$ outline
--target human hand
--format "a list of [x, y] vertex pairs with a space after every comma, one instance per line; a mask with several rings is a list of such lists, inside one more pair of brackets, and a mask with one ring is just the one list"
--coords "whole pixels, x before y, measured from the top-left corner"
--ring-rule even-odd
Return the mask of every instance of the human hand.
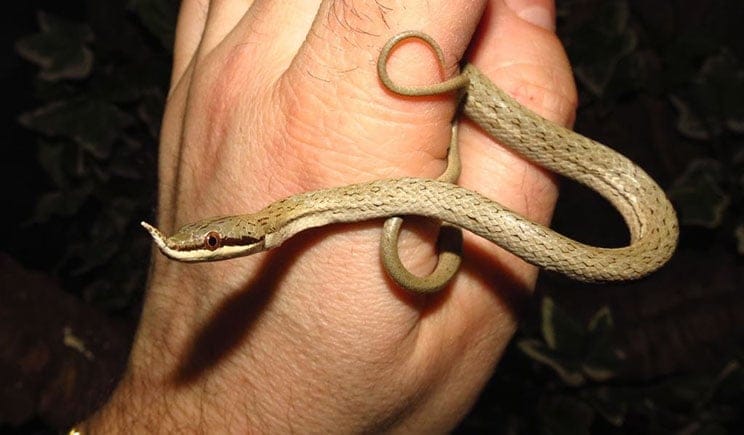
[[[491, 244], [466, 233], [463, 269], [443, 293], [422, 297], [402, 292], [386, 277], [379, 260], [380, 221], [309, 230], [267, 254], [218, 263], [182, 264], [156, 254], [141, 321], [125, 376], [107, 405], [87, 422], [86, 429], [251, 431], [282, 432], [292, 430], [353, 432], [391, 430], [445, 430], [458, 422], [475, 400], [515, 330], [515, 305], [533, 286], [537, 270]], [[468, 44], [472, 44], [468, 59], [519, 101], [552, 121], [569, 124], [577, 101], [567, 61], [555, 34], [533, 22], [552, 27], [553, 3], [547, 0], [421, 1], [387, 7], [378, 2], [236, 1], [184, 0], [179, 18], [171, 89], [161, 136], [159, 225], [167, 233], [184, 223], [215, 215], [248, 213], [294, 193], [381, 178], [412, 176], [434, 178], [443, 170], [455, 104], [454, 97], [404, 98], [385, 91], [376, 74], [376, 57], [388, 37], [412, 28], [428, 33], [443, 47], [451, 76]], [[467, 121], [460, 130], [463, 171], [459, 184], [482, 193], [536, 221], [548, 223], [557, 192], [551, 177], [489, 139]], [[436, 58], [423, 44], [405, 43], [393, 54], [387, 66], [398, 83], [425, 84], [443, 80]], [[426, 273], [437, 261], [431, 241], [436, 239], [436, 226], [418, 219], [401, 239], [401, 255], [413, 272]]]

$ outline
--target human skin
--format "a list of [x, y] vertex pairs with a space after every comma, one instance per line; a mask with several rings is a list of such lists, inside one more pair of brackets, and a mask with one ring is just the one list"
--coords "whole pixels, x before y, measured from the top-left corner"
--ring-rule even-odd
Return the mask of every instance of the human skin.
[[[272, 252], [218, 263], [186, 264], [171, 261], [155, 252], [142, 317], [124, 377], [108, 402], [79, 427], [85, 432], [345, 432], [440, 432], [452, 428], [468, 411], [491, 374], [515, 330], [520, 305], [530, 296], [537, 269], [482, 239], [465, 233], [463, 267], [449, 287], [435, 295], [417, 296], [401, 290], [385, 275], [379, 257], [380, 220], [351, 225], [337, 225], [304, 232]], [[408, 99], [386, 91], [377, 78], [376, 63], [380, 48], [392, 35], [411, 28], [429, 33], [443, 48], [447, 64], [443, 71], [429, 49], [418, 41], [407, 42], [394, 52], [387, 67], [398, 83], [427, 84], [452, 76], [468, 45], [468, 59], [517, 100], [548, 119], [568, 126], [573, 120], [576, 96], [569, 65], [553, 29], [554, 4], [546, 0], [359, 2], [291, 0], [183, 0], [178, 22], [171, 87], [160, 140], [158, 224], [167, 234], [183, 224], [208, 216], [254, 212], [274, 201], [304, 191], [376, 179], [406, 176], [434, 178], [444, 169], [455, 95]], [[548, 223], [558, 192], [551, 176], [499, 145], [467, 120], [459, 130], [463, 170], [459, 182], [541, 223]], [[436, 225], [409, 217], [400, 244], [402, 258], [412, 271], [425, 274], [435, 263]]]

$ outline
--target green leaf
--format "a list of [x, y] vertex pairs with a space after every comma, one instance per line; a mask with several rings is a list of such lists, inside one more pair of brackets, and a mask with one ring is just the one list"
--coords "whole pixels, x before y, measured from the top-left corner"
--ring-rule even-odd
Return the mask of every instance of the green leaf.
[[90, 227], [84, 237], [77, 242], [72, 244], [68, 257], [79, 260], [79, 265], [71, 272], [75, 275], [86, 273], [109, 262], [119, 251], [124, 242], [127, 226], [133, 221], [132, 216], [136, 208], [136, 202], [126, 198], [116, 198], [108, 204]]
[[671, 95], [669, 100], [677, 111], [677, 119], [676, 128], [683, 135], [696, 140], [709, 140], [712, 136], [720, 133], [720, 129], [711, 130], [713, 127], [704, 122], [696, 111], [692, 109], [691, 105], [687, 100], [679, 96]]
[[18, 40], [16, 44], [16, 50], [21, 57], [37, 65], [41, 68], [39, 76], [42, 80], [53, 81], [64, 79], [80, 79], [88, 77], [91, 71], [93, 63], [93, 52], [85, 45], [93, 39], [93, 35], [89, 27], [85, 24], [68, 21], [47, 13], [38, 12], [38, 22], [41, 29], [40, 33], [24, 37]]
[[704, 62], [697, 80], [705, 91], [709, 94], [707, 100], [712, 101], [708, 108], [716, 117], [721, 119], [724, 127], [738, 133], [744, 133], [744, 108], [741, 103], [744, 98], [744, 64], [729, 50], [725, 48], [712, 55]]
[[638, 44], [638, 38], [634, 30], [627, 28], [630, 14], [628, 3], [624, 0], [601, 3], [592, 20], [587, 20], [582, 27], [577, 30], [567, 42], [567, 46], [577, 79], [584, 87], [596, 96], [603, 96], [616, 75], [619, 65], [635, 51]]
[[542, 317], [541, 321], [544, 343], [533, 339], [521, 340], [517, 346], [532, 359], [548, 366], [557, 372], [565, 384], [575, 386], [585, 383], [587, 378], [601, 383], [615, 376], [620, 362], [625, 355], [615, 349], [612, 339], [613, 318], [608, 307], [603, 307], [591, 318], [586, 329], [555, 305], [551, 298], [545, 297], [542, 302], [541, 309]]
[[720, 225], [731, 201], [729, 196], [721, 186], [722, 180], [722, 172], [721, 163], [712, 159], [697, 159], [690, 162], [684, 173], [674, 182], [668, 193], [675, 205], [680, 216], [680, 220], [683, 225], [699, 226], [707, 228], [715, 228]]
[[520, 350], [532, 359], [553, 369], [565, 384], [571, 386], [578, 386], [583, 384], [586, 380], [580, 369], [580, 365], [575, 361], [569, 358], [564, 355], [549, 348], [543, 342], [533, 339], [525, 339], [519, 341], [517, 345]]
[[612, 378], [616, 375], [619, 363], [624, 358], [624, 354], [615, 349], [612, 337], [613, 322], [611, 313], [608, 306], [606, 306], [597, 311], [590, 321], [588, 327], [588, 334], [586, 344], [586, 354], [582, 366], [584, 373], [591, 379], [598, 382], [603, 382]]
[[545, 297], [542, 302], [541, 309], [541, 325], [543, 337], [549, 348], [557, 351], [563, 354], [577, 356], [581, 355], [584, 350], [584, 342], [586, 338], [586, 333], [582, 325], [571, 317], [554, 303], [553, 299], [549, 297]]
[[744, 398], [744, 367], [739, 359], [733, 359], [724, 365], [717, 375], [715, 381], [715, 385], [711, 387], [711, 391], [710, 396], [712, 401], [725, 404], [741, 403]]
[[678, 111], [677, 128], [683, 135], [699, 140], [710, 140], [726, 131], [731, 131], [737, 133], [744, 133], [744, 107], [740, 104], [744, 97], [744, 63], [734, 55], [731, 51], [724, 47], [707, 58], [689, 85], [670, 96], [670, 101]]
[[613, 327], [613, 321], [611, 312], [608, 306], [604, 306], [594, 314], [594, 315], [590, 320], [588, 326], [588, 330], [590, 333], [602, 336], [606, 336]]
[[612, 57], [600, 57], [591, 62], [585, 62], [577, 65], [574, 69], [577, 78], [582, 84], [587, 89], [596, 96], [603, 96], [617, 73], [618, 67], [623, 59], [630, 55], [635, 49], [637, 45], [637, 38], [634, 33], [628, 33], [621, 39], [612, 42], [612, 45], [618, 45], [618, 47], [608, 47], [606, 53], [612, 53]]
[[37, 203], [32, 216], [28, 223], [31, 224], [47, 222], [57, 217], [68, 217], [76, 214], [85, 202], [91, 195], [93, 188], [92, 184], [88, 183], [77, 188], [69, 190], [62, 190], [48, 193], [41, 196]]
[[111, 69], [107, 69], [91, 77], [89, 94], [94, 95], [99, 99], [119, 104], [138, 103], [143, 97], [148, 98], [154, 95], [164, 95], [163, 83], [167, 83], [170, 73], [170, 58], [161, 56], [149, 58], [145, 61], [139, 60]]
[[173, 46], [176, 19], [178, 11], [178, 6], [179, 2], [175, 0], [131, 0], [129, 7], [132, 8], [142, 21], [144, 25], [153, 35], [157, 37], [164, 48], [171, 50]]
[[614, 426], [621, 427], [625, 421], [629, 407], [626, 398], [615, 389], [602, 386], [601, 387], [588, 391], [585, 398], [592, 407], [608, 422]]
[[[588, 361], [582, 364], [582, 371], [588, 378], [596, 382], [605, 382], [615, 377], [617, 374], [616, 368], [612, 366], [595, 355], [592, 355], [591, 359], [595, 361]], [[617, 360], [613, 354], [602, 355], [604, 360], [609, 360], [613, 362]]]
[[55, 186], [61, 189], [71, 187], [65, 167], [65, 144], [40, 141], [37, 156], [39, 163], [50, 178]]
[[581, 365], [583, 371], [588, 378], [597, 382], [604, 382], [615, 377], [621, 362], [625, 359], [625, 354], [616, 349], [610, 335], [602, 337], [597, 337], [586, 345], [588, 349]]
[[60, 136], [69, 138], [73, 140], [98, 159], [105, 159], [110, 155], [112, 144], [122, 134], [122, 130], [133, 123], [134, 119], [111, 103], [94, 99], [79, 98], [74, 100], [53, 102], [34, 111], [22, 114], [19, 118], [19, 122], [26, 127], [49, 136]]

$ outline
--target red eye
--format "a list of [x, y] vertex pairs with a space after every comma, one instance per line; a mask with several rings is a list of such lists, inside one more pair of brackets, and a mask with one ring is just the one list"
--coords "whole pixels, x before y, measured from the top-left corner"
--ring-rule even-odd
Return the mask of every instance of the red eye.
[[218, 249], [222, 243], [222, 237], [218, 232], [212, 231], [205, 236], [204, 243], [204, 248], [212, 251]]

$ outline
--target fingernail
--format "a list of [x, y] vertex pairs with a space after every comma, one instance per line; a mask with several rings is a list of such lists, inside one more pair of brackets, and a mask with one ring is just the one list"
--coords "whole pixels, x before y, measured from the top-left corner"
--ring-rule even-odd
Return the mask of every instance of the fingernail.
[[547, 5], [552, 5], [551, 2], [543, 0], [505, 0], [506, 5], [516, 13], [521, 19], [550, 31], [555, 31], [555, 19], [554, 8]]

